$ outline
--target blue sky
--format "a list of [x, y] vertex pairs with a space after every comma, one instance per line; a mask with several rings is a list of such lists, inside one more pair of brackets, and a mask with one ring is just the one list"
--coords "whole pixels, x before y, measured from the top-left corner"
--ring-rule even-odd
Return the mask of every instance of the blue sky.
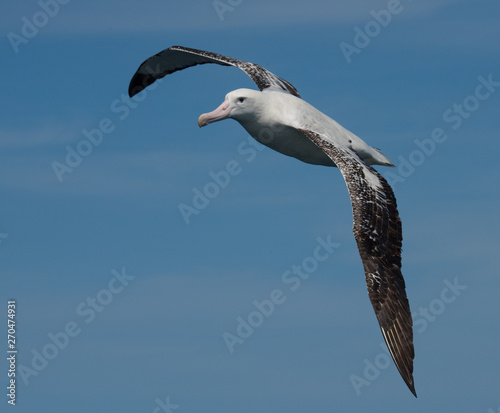
[[[500, 76], [498, 3], [461, 1], [251, 1], [48, 1], [9, 2], [1, 14], [2, 88], [0, 142], [0, 275], [5, 339], [8, 299], [17, 300], [17, 409], [24, 412], [160, 412], [300, 412], [363, 411], [381, 404], [387, 412], [453, 411], [486, 413], [499, 411], [499, 344], [498, 212]], [[206, 65], [174, 74], [132, 101], [125, 97], [130, 78], [144, 58], [176, 44], [213, 51], [260, 64], [293, 84], [303, 98], [385, 153], [397, 168], [377, 168], [393, 185], [403, 223], [403, 270], [415, 324], [415, 382], [418, 400], [411, 395], [383, 348], [381, 335], [366, 292], [362, 266], [351, 231], [352, 215], [346, 187], [337, 169], [307, 165], [249, 142], [246, 132], [233, 120], [198, 129], [197, 116], [218, 106], [229, 90], [256, 86], [237, 69]], [[212, 195], [186, 223], [179, 205], [191, 206], [198, 190]], [[311, 269], [308, 279], [290, 284], [285, 277], [296, 265]], [[0, 378], [4, 390], [8, 385], [6, 357], [1, 357]], [[237, 336], [238, 331], [246, 336], [228, 347], [223, 334]], [[59, 178], [53, 169], [54, 162], [67, 167]], [[242, 320], [255, 324], [251, 331], [237, 328]], [[229, 176], [229, 181], [218, 185], [212, 176]], [[313, 259], [318, 248], [322, 250], [324, 260]], [[358, 51], [346, 55], [346, 46]]]

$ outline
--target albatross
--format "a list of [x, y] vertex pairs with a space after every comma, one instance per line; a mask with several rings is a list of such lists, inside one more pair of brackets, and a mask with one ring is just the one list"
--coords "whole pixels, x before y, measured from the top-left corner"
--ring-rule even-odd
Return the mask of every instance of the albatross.
[[412, 318], [401, 269], [402, 228], [394, 194], [388, 183], [371, 165], [395, 166], [380, 150], [370, 146], [354, 134], [303, 100], [293, 85], [258, 65], [210, 52], [174, 45], [149, 58], [142, 63], [132, 78], [129, 87], [129, 96], [132, 97], [159, 79], [167, 75], [196, 65], [212, 63], [224, 66], [234, 66], [244, 71], [258, 87], [259, 91], [250, 89], [238, 89], [228, 93], [220, 106], [213, 111], [201, 115], [197, 121], [200, 127], [225, 119], [235, 119], [257, 141], [278, 152], [310, 164], [337, 167], [344, 178], [351, 200], [353, 215], [353, 231], [364, 268], [367, 290], [385, 342], [398, 370], [411, 392], [416, 396], [413, 375], [414, 348], [413, 343]]

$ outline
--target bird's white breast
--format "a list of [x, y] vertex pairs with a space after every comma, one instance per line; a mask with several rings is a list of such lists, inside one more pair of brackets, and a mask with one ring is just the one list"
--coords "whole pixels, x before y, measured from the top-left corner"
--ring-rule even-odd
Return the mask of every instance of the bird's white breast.
[[280, 92], [261, 92], [259, 102], [260, 106], [256, 112], [255, 118], [251, 120], [240, 121], [241, 125], [259, 142], [285, 155], [294, 157], [306, 163], [330, 166], [335, 166], [332, 160], [310, 140], [297, 129], [304, 129], [313, 131], [323, 136], [335, 146], [353, 149], [367, 164], [390, 164], [389, 160], [377, 150], [371, 147], [358, 137], [324, 114], [303, 100], [289, 94]]

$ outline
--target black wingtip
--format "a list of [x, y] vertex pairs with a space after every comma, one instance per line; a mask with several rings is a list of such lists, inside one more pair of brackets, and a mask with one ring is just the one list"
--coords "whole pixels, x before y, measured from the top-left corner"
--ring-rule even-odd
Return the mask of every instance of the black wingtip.
[[133, 76], [130, 82], [128, 90], [129, 97], [132, 97], [140, 92], [153, 83], [157, 80], [165, 76], [168, 72], [162, 71], [159, 63], [151, 60], [157, 56], [156, 55], [145, 60], [139, 67], [136, 72]]
[[416, 399], [417, 397], [417, 396], [414, 386], [413, 382], [411, 383], [406, 383], [408, 387], [412, 393], [415, 397]]
[[[410, 360], [410, 364], [411, 366], [409, 371], [405, 371], [400, 368], [401, 364], [400, 362], [399, 362], [393, 357], [394, 362], [403, 380], [413, 395], [417, 398], [417, 396], [416, 391], [414, 386], [413, 371], [413, 367], [412, 363], [413, 359]], [[389, 343], [386, 343], [388, 346], [389, 348]]]
[[130, 98], [137, 94], [143, 90], [148, 86], [155, 82], [156, 78], [149, 74], [143, 74], [136, 72], [132, 78], [129, 85], [128, 92]]

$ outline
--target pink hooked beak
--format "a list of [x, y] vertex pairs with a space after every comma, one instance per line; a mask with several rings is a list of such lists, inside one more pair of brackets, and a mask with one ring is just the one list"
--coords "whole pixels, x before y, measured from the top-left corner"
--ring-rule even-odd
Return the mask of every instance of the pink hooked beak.
[[211, 112], [203, 114], [199, 117], [198, 122], [199, 127], [202, 127], [214, 122], [222, 120], [228, 118], [230, 112], [229, 103], [228, 99], [226, 99], [218, 108]]

